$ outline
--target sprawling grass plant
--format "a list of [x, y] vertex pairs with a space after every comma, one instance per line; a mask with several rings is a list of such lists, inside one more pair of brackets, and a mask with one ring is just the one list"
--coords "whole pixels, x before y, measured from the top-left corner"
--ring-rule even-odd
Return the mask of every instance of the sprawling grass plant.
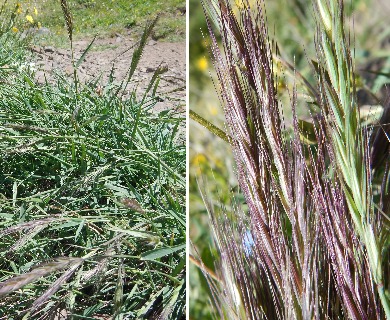
[[[155, 21], [147, 26], [129, 65], [128, 78], [119, 83], [112, 76], [103, 86], [98, 78], [84, 84], [78, 81], [77, 68], [84, 58], [74, 62], [75, 75], [71, 80], [58, 73], [55, 83], [37, 84], [20, 41], [12, 30], [5, 30], [0, 36], [0, 239], [0, 319], [54, 319], [58, 317], [92, 319], [105, 317], [115, 319], [179, 319], [184, 316], [185, 290], [185, 153], [182, 110], [167, 110], [157, 113], [152, 110], [159, 99], [156, 93], [161, 69], [157, 70], [146, 92], [130, 92], [127, 88]], [[72, 29], [71, 20], [67, 19], [68, 33], [71, 39]]]

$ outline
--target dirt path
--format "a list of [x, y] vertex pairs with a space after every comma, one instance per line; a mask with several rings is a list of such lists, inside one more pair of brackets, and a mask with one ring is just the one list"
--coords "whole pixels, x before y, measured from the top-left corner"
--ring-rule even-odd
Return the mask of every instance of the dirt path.
[[[168, 71], [162, 75], [157, 93], [161, 96], [162, 101], [157, 104], [154, 110], [158, 111], [181, 106], [184, 110], [185, 100], [185, 81], [186, 77], [185, 64], [185, 42], [174, 43], [160, 42], [150, 40], [146, 46], [143, 55], [136, 71], [129, 89], [137, 88], [137, 92], [140, 96], [147, 87], [152, 76], [157, 67], [162, 64], [168, 67]], [[123, 80], [130, 65], [131, 59], [134, 49], [130, 49], [137, 43], [129, 36], [118, 35], [113, 38], [96, 39], [92, 48], [79, 68], [79, 78], [84, 82], [93, 79], [102, 73], [102, 78], [101, 83], [105, 83], [114, 65], [114, 76], [118, 82]], [[43, 82], [46, 77], [50, 82], [53, 78], [54, 72], [59, 72], [69, 76], [73, 74], [70, 49], [59, 49], [52, 47], [46, 47], [32, 46], [31, 49], [34, 54], [34, 59], [37, 71], [36, 76], [38, 82]], [[89, 44], [91, 40], [74, 41], [75, 57], [77, 60], [82, 54]]]

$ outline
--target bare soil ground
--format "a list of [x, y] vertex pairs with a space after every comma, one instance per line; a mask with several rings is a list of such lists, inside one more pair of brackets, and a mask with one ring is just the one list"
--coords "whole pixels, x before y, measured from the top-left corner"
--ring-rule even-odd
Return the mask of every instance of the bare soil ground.
[[[162, 75], [157, 93], [161, 98], [154, 109], [158, 111], [180, 107], [184, 110], [185, 106], [186, 57], [185, 42], [172, 43], [150, 40], [146, 46], [142, 57], [129, 88], [129, 92], [136, 88], [138, 95], [142, 95], [149, 83], [157, 67], [162, 64], [168, 67], [168, 71]], [[118, 35], [111, 38], [96, 39], [91, 50], [87, 53], [86, 58], [80, 66], [78, 71], [79, 77], [82, 82], [95, 79], [101, 75], [101, 84], [105, 83], [113, 67], [114, 69], [114, 76], [117, 82], [124, 80], [129, 67], [134, 49], [137, 44], [135, 40], [129, 36]], [[72, 76], [73, 72], [70, 49], [55, 48], [50, 46], [32, 46], [31, 50], [34, 54], [34, 59], [36, 70], [36, 77], [38, 82], [44, 82], [46, 78], [49, 82], [53, 80], [54, 73], [61, 73], [68, 76]], [[91, 42], [91, 38], [74, 42], [75, 61], [79, 58]]]

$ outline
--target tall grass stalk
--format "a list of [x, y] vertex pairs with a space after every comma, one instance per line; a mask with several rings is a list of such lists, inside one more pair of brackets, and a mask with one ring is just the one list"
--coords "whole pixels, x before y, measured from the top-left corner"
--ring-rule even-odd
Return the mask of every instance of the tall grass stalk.
[[76, 94], [78, 92], [77, 88], [78, 86], [77, 69], [75, 66], [75, 61], [73, 43], [73, 20], [72, 16], [67, 0], [60, 0], [61, 7], [66, 26], [66, 28], [68, 36], [70, 42], [71, 54], [71, 58], [73, 67], [74, 77], [74, 81], [76, 90]]
[[[385, 194], [387, 189], [373, 184], [373, 175], [386, 177], [381, 170], [373, 171], [370, 164], [370, 129], [361, 124], [356, 97], [355, 73], [345, 24], [343, 1], [320, 0], [313, 3], [317, 16], [316, 52], [317, 56], [312, 65], [317, 84], [311, 84], [304, 80], [317, 113], [310, 122], [298, 119], [297, 110], [304, 102], [297, 97], [297, 84], [289, 88], [290, 106], [292, 111], [291, 128], [288, 132], [277, 88], [277, 77], [275, 68], [280, 60], [268, 34], [264, 1], [241, 1], [238, 8], [229, 0], [204, 0], [203, 4], [211, 39], [210, 49], [219, 82], [217, 88], [225, 115], [228, 139], [234, 156], [239, 184], [248, 208], [246, 213], [234, 199], [233, 204], [234, 212], [229, 213], [224, 209], [218, 213], [208, 199], [207, 192], [203, 192], [203, 198], [211, 217], [215, 241], [220, 254], [216, 266], [220, 282], [208, 277], [216, 308], [222, 318], [239, 319], [333, 319], [341, 318], [362, 319], [378, 319], [389, 318], [389, 302], [385, 292], [388, 285], [388, 269], [383, 267], [389, 242], [388, 226], [383, 223], [383, 204], [374, 202], [374, 188]], [[214, 27], [218, 30], [221, 40], [219, 45]]]

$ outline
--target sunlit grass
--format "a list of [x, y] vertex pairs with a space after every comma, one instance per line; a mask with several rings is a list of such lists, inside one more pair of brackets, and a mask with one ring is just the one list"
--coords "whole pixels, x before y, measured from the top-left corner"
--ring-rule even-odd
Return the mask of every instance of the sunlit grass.
[[[153, 1], [138, 1], [116, 0], [88, 1], [77, 0], [73, 1], [69, 1], [69, 6], [73, 16], [75, 29], [74, 30], [75, 39], [77, 39], [98, 34], [102, 35], [115, 35], [115, 33], [125, 33], [130, 32], [136, 35], [142, 31], [142, 26], [153, 17], [160, 15], [160, 19], [152, 35], [155, 39], [159, 39], [167, 41], [176, 41], [185, 39], [185, 17], [183, 9], [186, 3], [181, 0]], [[63, 21], [62, 13], [59, 1], [53, 1], [37, 0], [35, 1], [19, 1], [21, 14], [28, 15], [42, 26], [50, 29], [52, 37], [45, 37], [46, 41], [54, 41], [52, 36], [63, 38], [66, 34]], [[16, 5], [16, 1], [11, 1], [6, 5], [9, 7]]]

